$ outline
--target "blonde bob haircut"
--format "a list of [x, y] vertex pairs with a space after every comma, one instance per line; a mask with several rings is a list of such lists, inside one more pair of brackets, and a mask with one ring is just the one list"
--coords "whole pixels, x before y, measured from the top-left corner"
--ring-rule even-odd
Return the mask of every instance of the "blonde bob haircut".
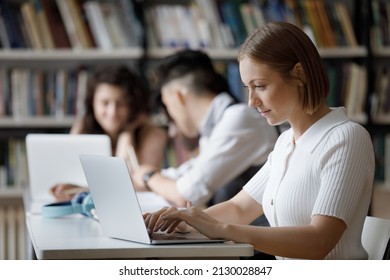
[[[267, 65], [276, 71], [287, 81], [294, 79], [301, 79], [304, 84], [304, 89], [302, 99], [302, 105], [307, 114], [312, 114], [325, 102], [329, 92], [329, 83], [327, 73], [323, 61], [311, 39], [298, 27], [292, 24], [285, 22], [271, 22], [253, 32], [244, 42], [240, 48], [238, 56], [238, 61], [246, 57]], [[301, 64], [303, 71], [302, 75], [303, 79], [292, 75], [292, 71], [297, 63]]]

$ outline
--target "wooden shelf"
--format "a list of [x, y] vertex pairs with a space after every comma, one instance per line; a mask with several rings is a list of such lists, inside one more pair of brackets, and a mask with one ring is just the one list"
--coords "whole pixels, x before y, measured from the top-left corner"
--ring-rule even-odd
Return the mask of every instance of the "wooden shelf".
[[72, 61], [77, 62], [94, 61], [98, 60], [101, 61], [109, 61], [113, 59], [137, 59], [141, 57], [143, 53], [142, 48], [132, 48], [130, 49], [125, 49], [101, 50], [97, 49], [85, 50], [58, 49], [54, 50], [4, 50], [0, 51], [0, 61], [4, 62], [7, 61], [13, 62], [17, 61], [30, 62], [38, 61], [42, 62], [55, 61]]
[[[237, 58], [238, 50], [239, 49], [214, 49], [208, 48], [206, 49], [201, 49], [205, 52], [213, 59], [224, 59], [228, 60], [235, 59]], [[181, 49], [169, 48], [155, 48], [147, 50], [146, 56], [151, 59], [161, 59], [167, 56], [172, 54]]]
[[73, 123], [76, 117], [63, 117], [59, 118], [53, 117], [26, 117], [22, 118], [2, 117], [0, 120], [0, 128], [37, 128], [35, 127], [42, 128], [70, 128]]
[[[42, 62], [59, 61], [65, 61], [84, 62], [100, 60], [101, 61], [109, 61], [113, 59], [140, 59], [144, 53], [141, 48], [133, 48], [131, 49], [124, 49], [102, 50], [95, 49], [87, 50], [68, 50], [64, 49], [54, 50], [0, 50], [0, 61], [5, 62], [13, 62], [17, 61], [30, 62], [34, 62], [38, 61]], [[238, 49], [202, 49], [214, 59], [236, 59], [237, 57]], [[180, 49], [168, 48], [155, 48], [147, 51], [146, 52], [147, 57], [153, 59], [161, 59], [168, 55], [172, 54]]]
[[382, 48], [378, 48], [372, 49], [372, 53], [374, 56], [379, 58], [390, 57], [390, 47], [386, 47]]
[[325, 48], [318, 48], [319, 54], [320, 52], [321, 57], [326, 58], [348, 58], [361, 57], [365, 57], [368, 55], [368, 51], [366, 47], [362, 46], [357, 46], [359, 47], [345, 47]]
[[0, 205], [19, 205], [22, 203], [25, 190], [17, 188], [10, 187], [0, 186]]
[[[129, 49], [124, 49], [102, 50], [97, 49], [85, 50], [58, 49], [54, 50], [21, 50], [17, 49], [13, 50], [0, 50], [0, 62], [13, 62], [17, 61], [28, 62], [34, 62], [67, 61], [79, 62], [98, 61], [108, 61], [115, 59], [140, 59], [143, 55], [143, 50], [140, 48], [133, 48]], [[367, 55], [367, 49], [364, 47], [357, 47], [353, 48], [347, 47], [337, 47], [333, 48], [319, 48], [318, 50], [322, 57], [327, 58], [338, 58], [359, 57], [363, 57]], [[237, 59], [238, 49], [202, 49], [214, 59]], [[180, 49], [168, 48], [154, 48], [146, 51], [146, 57], [153, 59], [160, 59], [175, 52]], [[386, 51], [390, 56], [390, 49]]]
[[372, 121], [374, 124], [385, 125], [390, 125], [390, 114], [381, 114], [383, 115], [379, 115], [372, 117]]
[[[345, 47], [323, 48], [318, 48], [320, 55], [324, 58], [342, 58], [365, 57], [368, 53], [367, 49], [363, 45], [358, 47]], [[203, 49], [211, 58], [216, 59], [237, 59], [238, 49]], [[155, 48], [147, 51], [147, 57], [154, 59], [160, 59], [164, 57], [173, 53], [180, 49], [168, 48]]]

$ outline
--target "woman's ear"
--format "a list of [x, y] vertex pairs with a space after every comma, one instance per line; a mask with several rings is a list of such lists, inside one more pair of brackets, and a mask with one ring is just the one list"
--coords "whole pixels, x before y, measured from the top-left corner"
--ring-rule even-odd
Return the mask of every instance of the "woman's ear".
[[304, 86], [306, 83], [306, 79], [304, 70], [300, 62], [296, 63], [292, 72], [292, 76], [298, 79], [298, 85], [300, 86]]

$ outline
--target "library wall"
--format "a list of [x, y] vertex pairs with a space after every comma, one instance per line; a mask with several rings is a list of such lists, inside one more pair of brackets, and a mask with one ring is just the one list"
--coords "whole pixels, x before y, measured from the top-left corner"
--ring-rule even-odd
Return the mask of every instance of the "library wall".
[[[361, 18], [357, 10], [351, 1], [304, 0], [294, 1], [241, 1], [229, 0], [213, 1], [205, 0], [171, 1], [136, 1], [122, 0], [110, 1], [82, 0], [56, 1], [44, 0], [7, 0], [0, 3], [0, 59], [3, 63], [0, 69], [0, 125], [7, 129], [7, 136], [0, 137], [3, 152], [0, 161], [0, 186], [9, 186], [18, 181], [25, 183], [24, 170], [14, 171], [15, 166], [21, 166], [24, 159], [19, 157], [20, 152], [14, 152], [21, 134], [38, 129], [49, 132], [54, 128], [61, 128], [65, 133], [75, 118], [83, 113], [82, 103], [90, 70], [98, 65], [126, 63], [144, 74], [150, 80], [149, 69], [153, 69], [153, 62], [181, 48], [205, 49], [215, 61], [216, 68], [227, 76], [233, 93], [244, 103], [247, 97], [243, 93], [236, 60], [237, 48], [252, 31], [270, 21], [286, 21], [296, 24], [304, 30], [318, 47], [326, 63], [331, 84], [328, 102], [330, 106], [345, 105], [350, 117], [362, 123], [367, 123], [366, 104], [368, 87], [366, 58], [367, 50], [361, 35], [354, 32], [353, 17]], [[19, 136], [14, 139], [13, 128], [18, 128]], [[21, 174], [22, 179], [13, 178], [14, 174]]]
[[[384, 188], [390, 184], [390, 81], [390, 0], [282, 0], [183, 0], [112, 0], [5, 0], [0, 3], [0, 196], [10, 190], [20, 191], [28, 187], [28, 177], [24, 141], [25, 134], [32, 132], [67, 133], [75, 118], [83, 113], [82, 102], [90, 72], [97, 67], [112, 64], [126, 64], [143, 75], [153, 90], [153, 65], [163, 57], [181, 48], [203, 49], [213, 58], [216, 68], [227, 77], [233, 92], [239, 100], [246, 103], [247, 97], [243, 95], [236, 57], [238, 48], [245, 38], [258, 27], [270, 21], [288, 21], [302, 28], [311, 38], [316, 45], [326, 65], [330, 82], [329, 106], [345, 106], [350, 118], [364, 125], [371, 133], [376, 153], [376, 182]], [[178, 165], [187, 155], [171, 150], [166, 153], [171, 159], [168, 164]], [[179, 143], [171, 143], [173, 147]]]

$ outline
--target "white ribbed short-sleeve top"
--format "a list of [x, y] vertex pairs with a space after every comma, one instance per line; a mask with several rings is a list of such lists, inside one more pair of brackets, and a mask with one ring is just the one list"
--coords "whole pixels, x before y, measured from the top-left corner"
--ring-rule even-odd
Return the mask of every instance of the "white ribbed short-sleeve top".
[[334, 109], [314, 124], [294, 143], [292, 129], [285, 131], [278, 139], [274, 149], [263, 168], [245, 185], [244, 190], [262, 205], [264, 212], [272, 227], [300, 226], [309, 225], [312, 215], [322, 215], [335, 217], [344, 221], [347, 228], [337, 245], [328, 255], [325, 259], [367, 259], [368, 256], [361, 243], [361, 235], [364, 222], [370, 203], [373, 184], [375, 163], [372, 142], [369, 134], [362, 126], [349, 120], [343, 107]]

